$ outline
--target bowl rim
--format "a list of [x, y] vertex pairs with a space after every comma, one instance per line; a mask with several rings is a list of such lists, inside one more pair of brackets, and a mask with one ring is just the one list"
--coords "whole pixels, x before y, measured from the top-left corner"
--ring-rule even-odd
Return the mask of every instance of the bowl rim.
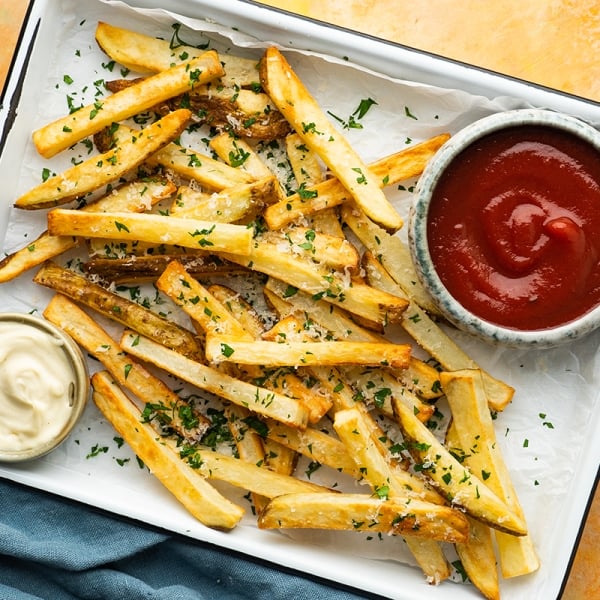
[[484, 319], [467, 309], [455, 299], [444, 285], [437, 273], [430, 254], [427, 233], [427, 218], [431, 196], [440, 177], [448, 165], [466, 148], [479, 139], [500, 130], [527, 125], [550, 126], [573, 134], [587, 142], [600, 153], [600, 131], [577, 117], [543, 108], [528, 108], [504, 111], [481, 118], [466, 126], [450, 138], [427, 164], [416, 186], [415, 197], [409, 213], [408, 234], [409, 247], [420, 281], [429, 292], [442, 314], [458, 328], [492, 342], [509, 346], [546, 348], [560, 345], [583, 337], [600, 326], [600, 304], [573, 320], [554, 327], [531, 330], [519, 330], [495, 324]]
[[71, 336], [52, 323], [41, 317], [31, 313], [5, 312], [0, 314], [0, 324], [7, 322], [15, 323], [34, 328], [59, 341], [62, 349], [72, 370], [75, 384], [75, 391], [73, 397], [73, 405], [68, 419], [58, 435], [43, 443], [27, 449], [13, 451], [0, 449], [0, 462], [19, 462], [26, 461], [41, 457], [55, 449], [65, 441], [70, 434], [82, 415], [87, 403], [91, 388], [87, 362], [80, 348]]

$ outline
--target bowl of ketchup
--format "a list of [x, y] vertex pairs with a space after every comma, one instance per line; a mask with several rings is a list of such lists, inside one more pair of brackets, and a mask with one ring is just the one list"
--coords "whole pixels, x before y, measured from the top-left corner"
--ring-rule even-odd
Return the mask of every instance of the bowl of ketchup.
[[600, 131], [575, 117], [543, 109], [520, 109], [495, 114], [472, 123], [452, 137], [430, 161], [419, 181], [409, 220], [409, 244], [419, 277], [436, 302], [442, 315], [459, 328], [492, 342], [518, 347], [530, 346], [551, 347], [582, 337], [600, 326]]

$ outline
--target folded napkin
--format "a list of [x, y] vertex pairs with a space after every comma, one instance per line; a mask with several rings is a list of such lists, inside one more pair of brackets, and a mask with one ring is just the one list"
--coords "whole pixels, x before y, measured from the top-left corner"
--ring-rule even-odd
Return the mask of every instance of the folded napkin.
[[0, 479], [0, 599], [5, 600], [193, 600], [356, 600], [362, 596], [284, 571], [225, 550], [121, 520], [74, 502], [68, 501]]

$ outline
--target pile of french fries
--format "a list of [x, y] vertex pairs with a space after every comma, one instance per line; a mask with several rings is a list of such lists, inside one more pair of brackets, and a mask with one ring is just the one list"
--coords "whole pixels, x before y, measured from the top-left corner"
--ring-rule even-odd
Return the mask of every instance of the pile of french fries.
[[[436, 136], [367, 165], [333, 124], [277, 48], [268, 48], [259, 61], [173, 44], [100, 22], [95, 37], [105, 54], [141, 77], [111, 84], [111, 94], [35, 131], [32, 139], [41, 156], [49, 158], [92, 136], [98, 150], [94, 156], [45, 181], [16, 200], [16, 208], [47, 211], [47, 232], [0, 262], [0, 281], [7, 282], [37, 266], [33, 281], [55, 292], [43, 315], [71, 335], [103, 367], [92, 375], [94, 403], [155, 476], [204, 525], [225, 530], [235, 527], [246, 510], [220, 493], [211, 481], [225, 481], [250, 493], [259, 529], [307, 528], [366, 531], [402, 537], [431, 584], [452, 577], [447, 551], [453, 545], [469, 578], [486, 598], [499, 598], [499, 576], [514, 577], [535, 571], [539, 564], [515, 490], [497, 444], [491, 414], [510, 405], [514, 389], [488, 373], [456, 345], [438, 323], [434, 306], [419, 284], [406, 247], [396, 234], [403, 222], [383, 189], [418, 176], [448, 135]], [[219, 400], [235, 443], [234, 454], [205, 444], [212, 423], [202, 406], [182, 398], [168, 382], [174, 378]], [[313, 483], [295, 470], [299, 455], [362, 483], [348, 493]], [[149, 283], [172, 303], [168, 315], [115, 291], [117, 285]], [[258, 148], [274, 141], [285, 147], [293, 184], [269, 167]], [[182, 132], [202, 126], [211, 130], [210, 153], [181, 144]], [[444, 440], [428, 423], [443, 396], [453, 415]], [[156, 117], [142, 129], [130, 124], [135, 115], [150, 112]], [[82, 258], [77, 264], [60, 259], [77, 247]], [[110, 335], [104, 320], [119, 323], [119, 336]], [[408, 342], [393, 341], [393, 331], [401, 331]]]

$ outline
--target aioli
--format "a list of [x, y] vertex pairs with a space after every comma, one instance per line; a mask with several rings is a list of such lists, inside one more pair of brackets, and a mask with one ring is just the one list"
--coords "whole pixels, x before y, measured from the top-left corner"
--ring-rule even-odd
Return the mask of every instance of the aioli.
[[11, 322], [0, 322], [0, 451], [17, 452], [39, 447], [50, 442], [61, 434], [73, 410], [75, 377], [60, 340], [41, 330], [26, 324]]

